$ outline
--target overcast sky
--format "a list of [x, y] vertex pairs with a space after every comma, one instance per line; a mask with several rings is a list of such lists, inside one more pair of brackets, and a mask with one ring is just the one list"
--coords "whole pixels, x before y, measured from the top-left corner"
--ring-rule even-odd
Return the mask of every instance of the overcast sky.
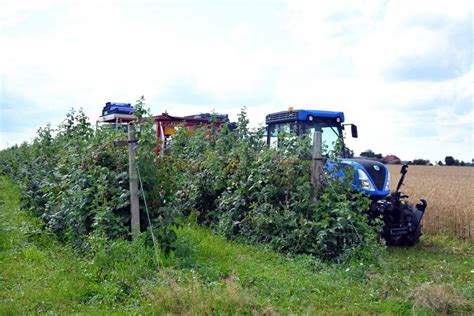
[[438, 161], [448, 155], [467, 161], [474, 159], [474, 67], [473, 10], [472, 1], [286, 1], [242, 0], [156, 1], [148, 0], [112, 1], [0, 0], [0, 148], [33, 138], [36, 130], [50, 122], [56, 126], [71, 108], [83, 108], [93, 122], [97, 119], [106, 101], [134, 102], [143, 94], [154, 115], [166, 111], [175, 116], [213, 111], [231, 114], [232, 120], [244, 105], [254, 125], [263, 122], [267, 113], [294, 108], [344, 111], [348, 122], [358, 124], [359, 138], [346, 141], [358, 153], [368, 148], [384, 154], [396, 154], [403, 159], [426, 158]]

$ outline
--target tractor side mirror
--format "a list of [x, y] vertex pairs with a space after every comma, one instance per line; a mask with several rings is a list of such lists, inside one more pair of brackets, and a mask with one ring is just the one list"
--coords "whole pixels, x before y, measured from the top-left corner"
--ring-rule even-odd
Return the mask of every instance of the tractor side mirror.
[[351, 124], [351, 134], [353, 138], [358, 138], [358, 133], [357, 126], [353, 124]]

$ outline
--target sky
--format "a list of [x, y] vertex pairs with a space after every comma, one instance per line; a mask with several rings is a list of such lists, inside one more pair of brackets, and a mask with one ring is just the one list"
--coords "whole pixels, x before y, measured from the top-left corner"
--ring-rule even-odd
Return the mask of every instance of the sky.
[[173, 115], [186, 115], [213, 111], [230, 114], [232, 121], [244, 106], [254, 127], [264, 123], [266, 114], [289, 108], [343, 111], [347, 122], [358, 125], [359, 138], [353, 139], [348, 135], [346, 144], [358, 154], [367, 149], [384, 154], [394, 154], [405, 160], [423, 158], [438, 161], [449, 155], [464, 161], [474, 159], [474, 29], [472, 1], [404, 1], [359, 1], [173, 0], [104, 0], [0, 0], [0, 148], [32, 140], [38, 128], [47, 124], [58, 125], [71, 108], [82, 108], [94, 123], [107, 101], [133, 103], [143, 95], [153, 114], [159, 114], [165, 111]]

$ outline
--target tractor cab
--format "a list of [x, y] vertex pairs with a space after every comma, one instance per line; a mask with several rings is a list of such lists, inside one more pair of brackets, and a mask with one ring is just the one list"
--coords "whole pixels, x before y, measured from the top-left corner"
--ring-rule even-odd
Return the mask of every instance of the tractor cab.
[[[344, 112], [313, 110], [293, 110], [291, 107], [289, 110], [266, 115], [267, 133], [267, 143], [271, 146], [278, 146], [278, 140], [282, 134], [289, 135], [300, 136], [307, 135], [311, 140], [316, 131], [321, 132], [323, 145], [323, 155], [330, 151], [334, 151], [337, 143], [344, 144], [343, 131], [348, 124], [344, 124]], [[351, 133], [353, 137], [357, 137], [357, 127], [351, 123]], [[341, 157], [349, 156], [347, 149], [340, 152]]]
[[[321, 132], [323, 155], [327, 156], [328, 152], [338, 151], [340, 159], [340, 163], [344, 165], [349, 166], [354, 170], [355, 176], [354, 188], [363, 191], [375, 199], [386, 196], [390, 194], [389, 185], [389, 172], [385, 165], [376, 161], [350, 157], [349, 151], [344, 145], [344, 141], [343, 130], [349, 125], [352, 137], [358, 137], [357, 127], [353, 124], [344, 124], [344, 113], [335, 111], [309, 110], [293, 110], [291, 107], [289, 110], [266, 115], [267, 133], [267, 143], [271, 146], [278, 146], [279, 135], [291, 135], [300, 136], [307, 135], [312, 141], [315, 131]], [[333, 162], [327, 159], [325, 167], [332, 168]], [[337, 143], [342, 144], [342, 148], [336, 148]]]

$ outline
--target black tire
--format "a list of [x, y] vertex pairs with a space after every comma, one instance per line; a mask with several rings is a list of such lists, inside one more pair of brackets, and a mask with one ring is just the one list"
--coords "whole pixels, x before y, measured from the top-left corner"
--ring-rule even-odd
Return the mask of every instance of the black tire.
[[386, 246], [395, 246], [408, 247], [416, 245], [419, 241], [422, 234], [421, 231], [422, 225], [417, 222], [414, 210], [410, 205], [404, 205], [401, 211], [404, 219], [405, 225], [415, 227], [417, 228], [405, 235], [393, 236], [388, 233], [384, 233], [383, 236], [386, 242]]
[[387, 246], [400, 246], [403, 238], [403, 236], [393, 236], [388, 234], [384, 234], [384, 236], [385, 242]]
[[418, 244], [419, 241], [422, 234], [421, 231], [421, 225], [419, 225], [417, 229], [415, 231], [408, 233], [409, 234], [403, 236], [403, 240], [402, 241], [401, 246], [405, 246], [409, 247]]

